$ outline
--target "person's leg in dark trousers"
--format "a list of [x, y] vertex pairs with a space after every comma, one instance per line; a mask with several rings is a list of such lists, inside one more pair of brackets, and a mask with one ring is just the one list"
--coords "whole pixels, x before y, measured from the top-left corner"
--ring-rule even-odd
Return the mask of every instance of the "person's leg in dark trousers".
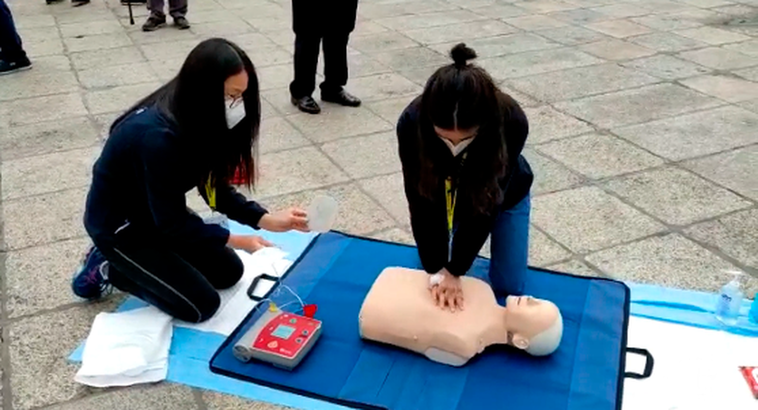
[[[150, 11], [150, 15], [142, 27], [143, 31], [154, 31], [166, 25], [166, 15], [164, 11], [165, 1], [163, 0], [147, 0], [147, 7]], [[177, 28], [182, 29], [186, 29], [190, 27], [186, 17], [188, 6], [187, 0], [169, 0], [169, 13], [172, 17]]]
[[348, 75], [347, 45], [349, 40], [350, 32], [344, 31], [333, 31], [326, 33], [323, 40], [324, 62], [324, 71], [325, 79], [321, 86], [321, 99], [324, 101], [339, 104], [345, 106], [356, 107], [361, 104], [360, 99], [346, 92], [343, 87], [347, 84]]
[[22, 41], [16, 29], [10, 9], [4, 0], [0, 0], [0, 48], [2, 51], [2, 60], [0, 60], [0, 74], [5, 74], [25, 69], [31, 68], [31, 64], [22, 46]]
[[98, 248], [109, 262], [108, 279], [114, 287], [131, 294], [147, 302], [173, 317], [184, 321], [196, 323], [204, 321], [213, 316], [219, 307], [220, 297], [217, 290], [229, 288], [239, 281], [243, 273], [243, 264], [234, 251], [226, 247], [215, 249], [185, 249], [178, 251], [164, 247], [147, 237], [131, 230], [125, 230], [117, 234], [116, 240], [97, 243]]
[[180, 29], [186, 29], [190, 27], [190, 26], [186, 18], [188, 7], [188, 0], [169, 0], [169, 13], [174, 20], [176, 27]]
[[347, 83], [348, 76], [347, 43], [348, 45], [349, 33], [336, 33], [330, 32], [325, 35], [323, 41], [324, 67], [324, 73], [325, 79], [320, 86], [322, 96], [325, 94], [330, 96], [338, 94]]
[[294, 79], [290, 85], [290, 91], [292, 99], [292, 103], [298, 107], [302, 111], [314, 114], [320, 112], [320, 108], [312, 96], [316, 83], [316, 75], [320, 45], [322, 40], [321, 35], [315, 31], [310, 32], [300, 32], [296, 34], [294, 58]]

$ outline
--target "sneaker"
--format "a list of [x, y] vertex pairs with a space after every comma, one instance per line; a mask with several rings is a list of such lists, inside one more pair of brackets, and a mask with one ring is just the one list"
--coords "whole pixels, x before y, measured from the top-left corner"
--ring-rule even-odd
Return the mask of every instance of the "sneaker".
[[188, 21], [185, 17], [178, 17], [174, 19], [174, 24], [177, 28], [182, 30], [190, 28], [190, 25]]
[[9, 74], [20, 71], [31, 69], [32, 65], [31, 61], [25, 56], [23, 59], [15, 61], [10, 61], [0, 60], [0, 75]]
[[76, 272], [72, 281], [72, 290], [78, 297], [89, 300], [95, 300], [111, 293], [113, 289], [108, 280], [108, 262], [97, 248], [93, 246], [86, 254], [78, 271]]
[[147, 32], [156, 30], [166, 25], [166, 19], [153, 16], [150, 16], [147, 20], [142, 26], [142, 30]]

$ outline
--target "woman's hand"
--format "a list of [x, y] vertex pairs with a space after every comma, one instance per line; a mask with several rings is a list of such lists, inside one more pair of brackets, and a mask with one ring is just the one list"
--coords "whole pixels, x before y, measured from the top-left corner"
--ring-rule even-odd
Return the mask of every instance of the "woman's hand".
[[259, 221], [259, 227], [271, 232], [284, 232], [292, 230], [297, 230], [303, 232], [309, 232], [308, 225], [307, 213], [303, 210], [299, 208], [291, 208], [277, 212], [265, 214]]
[[443, 309], [448, 309], [452, 311], [463, 310], [463, 295], [461, 279], [449, 273], [444, 267], [437, 275], [441, 275], [441, 281], [431, 287], [431, 293], [436, 305]]
[[259, 236], [243, 235], [230, 235], [227, 243], [231, 248], [243, 250], [249, 253], [253, 253], [265, 247], [273, 247], [274, 245], [270, 242], [266, 240]]

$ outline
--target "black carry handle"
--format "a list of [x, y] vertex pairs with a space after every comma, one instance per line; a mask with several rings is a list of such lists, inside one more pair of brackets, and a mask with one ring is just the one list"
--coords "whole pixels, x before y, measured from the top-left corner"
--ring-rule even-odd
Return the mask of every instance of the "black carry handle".
[[260, 280], [265, 279], [271, 281], [275, 283], [278, 282], [279, 278], [268, 274], [263, 274], [256, 277], [252, 282], [247, 291], [247, 294], [250, 299], [257, 302], [258, 302], [265, 298], [255, 296], [254, 293]]
[[654, 363], [654, 359], [652, 355], [648, 350], [639, 348], [626, 348], [626, 353], [632, 353], [641, 355], [645, 357], [646, 361], [645, 368], [642, 374], [630, 372], [625, 372], [624, 375], [625, 378], [638, 379], [645, 379], [651, 376], [653, 371]]

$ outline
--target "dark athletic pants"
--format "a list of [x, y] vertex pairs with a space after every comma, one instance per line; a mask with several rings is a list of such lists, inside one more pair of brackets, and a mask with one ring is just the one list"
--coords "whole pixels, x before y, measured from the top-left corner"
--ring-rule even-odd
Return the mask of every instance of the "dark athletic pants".
[[26, 55], [22, 47], [22, 42], [16, 30], [11, 12], [5, 0], [0, 0], [0, 56], [7, 61], [11, 62], [23, 60], [26, 56]]
[[227, 247], [213, 249], [188, 247], [180, 249], [171, 249], [165, 241], [155, 241], [155, 235], [139, 232], [130, 226], [119, 231], [112, 239], [96, 241], [96, 245], [109, 262], [108, 276], [112, 285], [149, 303], [166, 313], [181, 320], [195, 323], [204, 321], [213, 316], [219, 307], [220, 299], [217, 290], [229, 288], [239, 281], [243, 273], [242, 262], [233, 250]]
[[334, 33], [328, 32], [323, 34], [315, 32], [296, 33], [294, 60], [295, 71], [294, 80], [290, 86], [292, 96], [299, 99], [312, 94], [315, 89], [318, 60], [320, 48], [323, 41], [324, 61], [324, 81], [320, 87], [322, 92], [338, 92], [347, 84], [348, 76], [347, 47], [350, 32]]

